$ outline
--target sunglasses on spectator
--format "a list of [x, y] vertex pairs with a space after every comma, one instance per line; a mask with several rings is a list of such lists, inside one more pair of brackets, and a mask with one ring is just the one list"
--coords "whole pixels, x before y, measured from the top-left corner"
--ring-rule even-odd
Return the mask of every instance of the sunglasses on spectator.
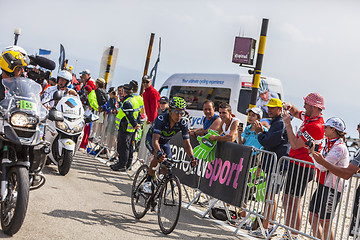
[[183, 110], [177, 110], [175, 109], [171, 111], [173, 112], [173, 113], [177, 115], [184, 116], [185, 115], [185, 111]]
[[142, 83], [149, 83], [151, 81], [145, 80], [143, 80]]

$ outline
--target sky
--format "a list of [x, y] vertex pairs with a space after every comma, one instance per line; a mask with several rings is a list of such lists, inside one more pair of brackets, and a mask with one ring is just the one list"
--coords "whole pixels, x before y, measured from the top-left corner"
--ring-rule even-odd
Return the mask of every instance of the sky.
[[347, 0], [341, 1], [308, 1], [262, 1], [224, 0], [220, 1], [190, 0], [175, 1], [171, 0], [134, 0], [130, 1], [116, 0], [80, 0], [72, 1], [30, 0], [0, 0], [1, 17], [0, 26], [0, 49], [13, 44], [14, 28], [21, 28], [22, 32], [17, 43], [30, 54], [34, 54], [41, 48], [52, 50], [51, 59], [58, 63], [60, 43], [64, 45], [69, 64], [73, 66], [76, 73], [89, 68], [94, 78], [99, 74], [100, 62], [104, 48], [112, 45], [119, 49], [113, 85], [118, 85], [128, 82], [132, 79], [140, 80], [143, 72], [150, 34], [155, 32], [155, 38], [150, 67], [155, 63], [158, 53], [159, 36], [162, 42], [161, 55], [155, 87], [159, 89], [162, 83], [171, 75], [175, 73], [246, 73], [247, 69], [242, 68], [231, 62], [235, 36], [241, 36], [259, 39], [262, 19], [266, 17], [269, 21], [262, 72], [263, 75], [280, 79], [283, 83], [285, 100], [292, 103], [299, 108], [303, 108], [303, 97], [312, 92], [319, 92], [324, 96], [326, 109], [323, 113], [326, 119], [334, 116], [342, 118], [347, 126], [347, 131], [351, 137], [357, 137], [356, 126], [360, 121], [358, 93], [359, 84], [359, 60], [360, 48], [357, 47], [360, 36], [360, 29], [358, 25], [360, 21], [360, 2]]

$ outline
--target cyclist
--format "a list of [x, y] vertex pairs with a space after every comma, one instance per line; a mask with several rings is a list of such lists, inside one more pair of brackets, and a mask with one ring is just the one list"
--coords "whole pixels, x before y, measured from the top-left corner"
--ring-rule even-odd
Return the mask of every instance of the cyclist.
[[163, 114], [159, 114], [153, 123], [147, 134], [146, 139], [146, 146], [150, 152], [154, 155], [154, 157], [150, 164], [149, 170], [146, 181], [143, 186], [143, 192], [151, 194], [152, 192], [151, 181], [153, 177], [155, 172], [154, 168], [158, 165], [159, 162], [163, 162], [167, 158], [171, 158], [172, 155], [169, 142], [172, 137], [181, 130], [184, 142], [185, 150], [188, 156], [190, 156], [192, 166], [197, 166], [197, 161], [193, 154], [193, 150], [190, 142], [188, 128], [188, 121], [183, 117], [185, 114], [186, 103], [184, 99], [180, 97], [173, 97], [169, 103], [169, 112]]
[[57, 78], [57, 85], [49, 87], [45, 90], [42, 96], [42, 101], [43, 103], [47, 103], [47, 107], [50, 108], [54, 105], [54, 101], [52, 101], [48, 102], [48, 101], [53, 99], [53, 94], [57, 91], [62, 91], [65, 95], [67, 94], [77, 96], [77, 95], [76, 91], [67, 87], [71, 84], [72, 77], [71, 73], [66, 70], [62, 70], [58, 73]]

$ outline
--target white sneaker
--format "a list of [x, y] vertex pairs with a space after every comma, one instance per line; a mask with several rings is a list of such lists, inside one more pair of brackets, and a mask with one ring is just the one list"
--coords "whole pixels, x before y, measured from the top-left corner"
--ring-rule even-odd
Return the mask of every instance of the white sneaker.
[[147, 183], [146, 181], [143, 185], [143, 192], [149, 194], [153, 193], [152, 192], [152, 184], [149, 180]]

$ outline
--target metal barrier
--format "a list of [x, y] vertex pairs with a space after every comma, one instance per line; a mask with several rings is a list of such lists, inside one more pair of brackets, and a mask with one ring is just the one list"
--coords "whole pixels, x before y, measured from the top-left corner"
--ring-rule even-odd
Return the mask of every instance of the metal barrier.
[[[348, 182], [338, 178], [333, 183], [334, 194], [327, 198], [324, 192], [316, 191], [319, 187], [316, 176], [314, 164], [289, 157], [283, 157], [278, 160], [275, 153], [263, 150], [253, 149], [253, 153], [249, 159], [251, 167], [247, 174], [247, 189], [240, 204], [242, 210], [246, 212], [246, 217], [240, 221], [235, 233], [241, 228], [257, 222], [265, 237], [263, 225], [264, 219], [275, 226], [266, 238], [270, 239], [277, 230], [284, 229], [286, 235], [297, 234], [312, 239], [360, 239], [360, 209], [358, 205], [360, 198], [359, 175], [354, 175]], [[105, 115], [102, 131], [98, 130], [101, 123], [96, 123], [91, 132], [95, 145], [105, 149], [109, 149], [116, 154], [116, 139], [117, 131], [114, 131], [114, 119], [109, 115]], [[143, 131], [137, 158], [132, 165], [138, 161], [142, 164], [148, 164], [151, 156], [145, 146], [145, 137], [150, 125], [144, 124]], [[331, 204], [325, 206], [324, 212], [328, 212], [329, 221], [321, 221], [317, 214], [310, 213], [309, 208], [312, 198], [315, 211], [321, 206], [329, 201], [334, 205], [330, 208]], [[192, 188], [197, 194], [191, 199], [187, 191], [184, 192], [189, 200], [188, 209], [203, 192], [198, 188]], [[294, 188], [304, 188], [303, 197], [294, 197], [297, 193]], [[203, 217], [207, 214], [216, 203], [216, 201], [204, 212]], [[223, 203], [224, 208], [230, 220], [227, 204]], [[304, 165], [304, 168], [297, 169], [294, 165]], [[314, 169], [309, 172], [305, 169]], [[285, 195], [285, 190], [290, 192]], [[333, 198], [338, 197], [338, 202]]]

